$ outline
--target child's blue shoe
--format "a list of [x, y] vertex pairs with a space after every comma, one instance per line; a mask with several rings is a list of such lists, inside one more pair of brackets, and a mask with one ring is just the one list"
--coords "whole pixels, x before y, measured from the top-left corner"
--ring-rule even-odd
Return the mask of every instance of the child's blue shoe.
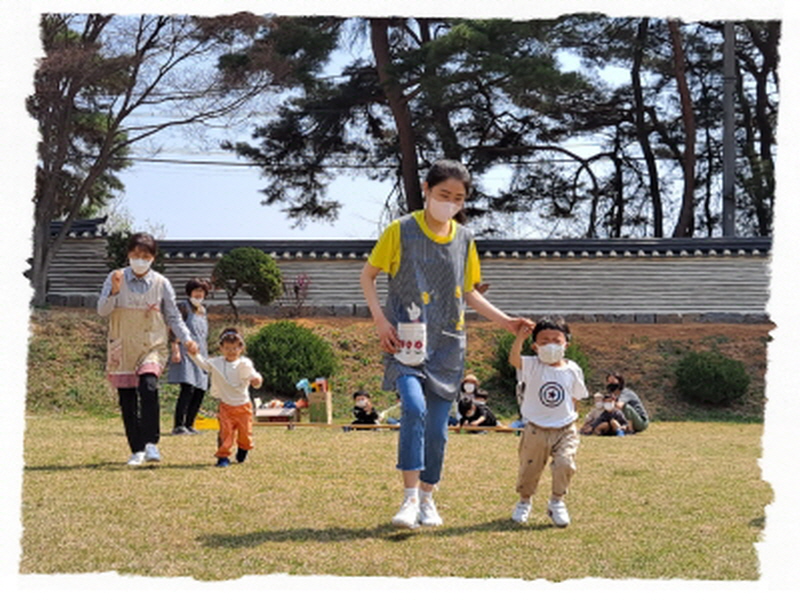
[[227, 467], [231, 465], [230, 460], [226, 457], [222, 457], [224, 458], [218, 458], [218, 460], [216, 464], [217, 467]]
[[618, 431], [617, 429], [616, 435], [622, 437], [620, 436], [625, 436], [625, 434], [624, 430], [620, 429]]

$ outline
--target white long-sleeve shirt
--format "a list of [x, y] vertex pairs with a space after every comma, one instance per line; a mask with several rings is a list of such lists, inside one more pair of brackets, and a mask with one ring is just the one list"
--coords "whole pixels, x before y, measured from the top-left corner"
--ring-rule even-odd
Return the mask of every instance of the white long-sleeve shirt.
[[210, 395], [231, 406], [240, 406], [250, 402], [249, 390], [250, 380], [260, 375], [249, 358], [241, 357], [233, 361], [228, 361], [222, 356], [206, 358], [199, 354], [189, 354], [190, 358], [200, 367], [211, 374]]

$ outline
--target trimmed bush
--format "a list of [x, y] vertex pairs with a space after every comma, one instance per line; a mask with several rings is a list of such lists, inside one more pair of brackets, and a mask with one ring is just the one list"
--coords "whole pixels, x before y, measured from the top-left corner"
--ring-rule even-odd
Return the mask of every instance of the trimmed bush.
[[[496, 372], [499, 387], [505, 392], [513, 396], [515, 392], [516, 380], [516, 370], [508, 363], [508, 358], [515, 336], [509, 332], [504, 331], [498, 337], [497, 347], [492, 362], [492, 366]], [[591, 373], [588, 356], [581, 349], [574, 336], [567, 346], [565, 357], [577, 363], [583, 371], [585, 380], [589, 379]], [[527, 356], [535, 354], [531, 348], [531, 342], [529, 338], [523, 345], [522, 355]]]
[[743, 363], [725, 356], [716, 351], [690, 352], [679, 362], [676, 368], [676, 387], [683, 399], [691, 403], [721, 406], [727, 406], [744, 395], [748, 388], [751, 379], [746, 372]]
[[232, 250], [223, 256], [216, 264], [212, 273], [212, 284], [217, 288], [225, 290], [230, 305], [234, 313], [235, 319], [239, 320], [238, 308], [234, 302], [234, 298], [240, 289], [248, 294], [261, 305], [267, 305], [280, 296], [283, 292], [282, 277], [281, 272], [275, 260], [269, 255], [258, 249], [250, 247], [240, 247]]
[[274, 393], [289, 396], [296, 395], [296, 383], [306, 377], [310, 382], [319, 377], [329, 378], [337, 371], [337, 360], [329, 343], [309, 329], [290, 321], [277, 321], [263, 327], [255, 334], [247, 339], [247, 354], [253, 361], [255, 366], [264, 377], [264, 388]]

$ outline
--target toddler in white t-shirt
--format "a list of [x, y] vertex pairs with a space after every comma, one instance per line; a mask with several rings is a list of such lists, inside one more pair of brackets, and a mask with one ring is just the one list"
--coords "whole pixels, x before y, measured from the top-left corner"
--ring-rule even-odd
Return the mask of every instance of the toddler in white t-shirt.
[[[509, 352], [509, 363], [517, 369], [517, 378], [524, 390], [520, 410], [521, 417], [525, 424], [519, 444], [519, 468], [516, 490], [520, 495], [511, 518], [518, 523], [525, 523], [530, 516], [531, 502], [548, 459], [552, 457], [552, 491], [546, 511], [556, 526], [565, 527], [571, 522], [563, 498], [567, 491], [572, 477], [576, 470], [575, 457], [579, 443], [579, 436], [575, 423], [578, 417], [576, 403], [588, 395], [582, 370], [578, 364], [564, 357], [570, 334], [568, 325], [561, 319], [541, 319], [532, 330], [526, 327], [521, 327]], [[522, 347], [528, 335], [532, 335], [532, 348], [537, 356], [522, 356]]]

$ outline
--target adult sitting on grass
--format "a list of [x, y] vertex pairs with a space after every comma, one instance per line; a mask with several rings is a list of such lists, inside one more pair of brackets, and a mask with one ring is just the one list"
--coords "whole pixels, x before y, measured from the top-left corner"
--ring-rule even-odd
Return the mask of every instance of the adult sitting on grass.
[[613, 397], [616, 402], [617, 406], [621, 410], [628, 422], [626, 429], [626, 433], [635, 433], [643, 431], [649, 426], [649, 416], [641, 400], [635, 392], [625, 387], [625, 379], [620, 373], [615, 372], [607, 374], [606, 381], [607, 392]]
[[168, 354], [168, 325], [190, 352], [197, 352], [198, 348], [176, 305], [174, 289], [167, 278], [150, 268], [157, 254], [157, 243], [151, 235], [137, 232], [131, 236], [127, 245], [129, 266], [109, 273], [102, 287], [97, 307], [98, 314], [109, 319], [106, 368], [109, 381], [118, 390], [121, 412], [127, 438], [132, 453], [127, 465], [138, 466], [145, 462], [161, 461], [161, 456], [157, 447], [160, 437], [160, 408], [158, 392], [158, 379], [165, 368]]

